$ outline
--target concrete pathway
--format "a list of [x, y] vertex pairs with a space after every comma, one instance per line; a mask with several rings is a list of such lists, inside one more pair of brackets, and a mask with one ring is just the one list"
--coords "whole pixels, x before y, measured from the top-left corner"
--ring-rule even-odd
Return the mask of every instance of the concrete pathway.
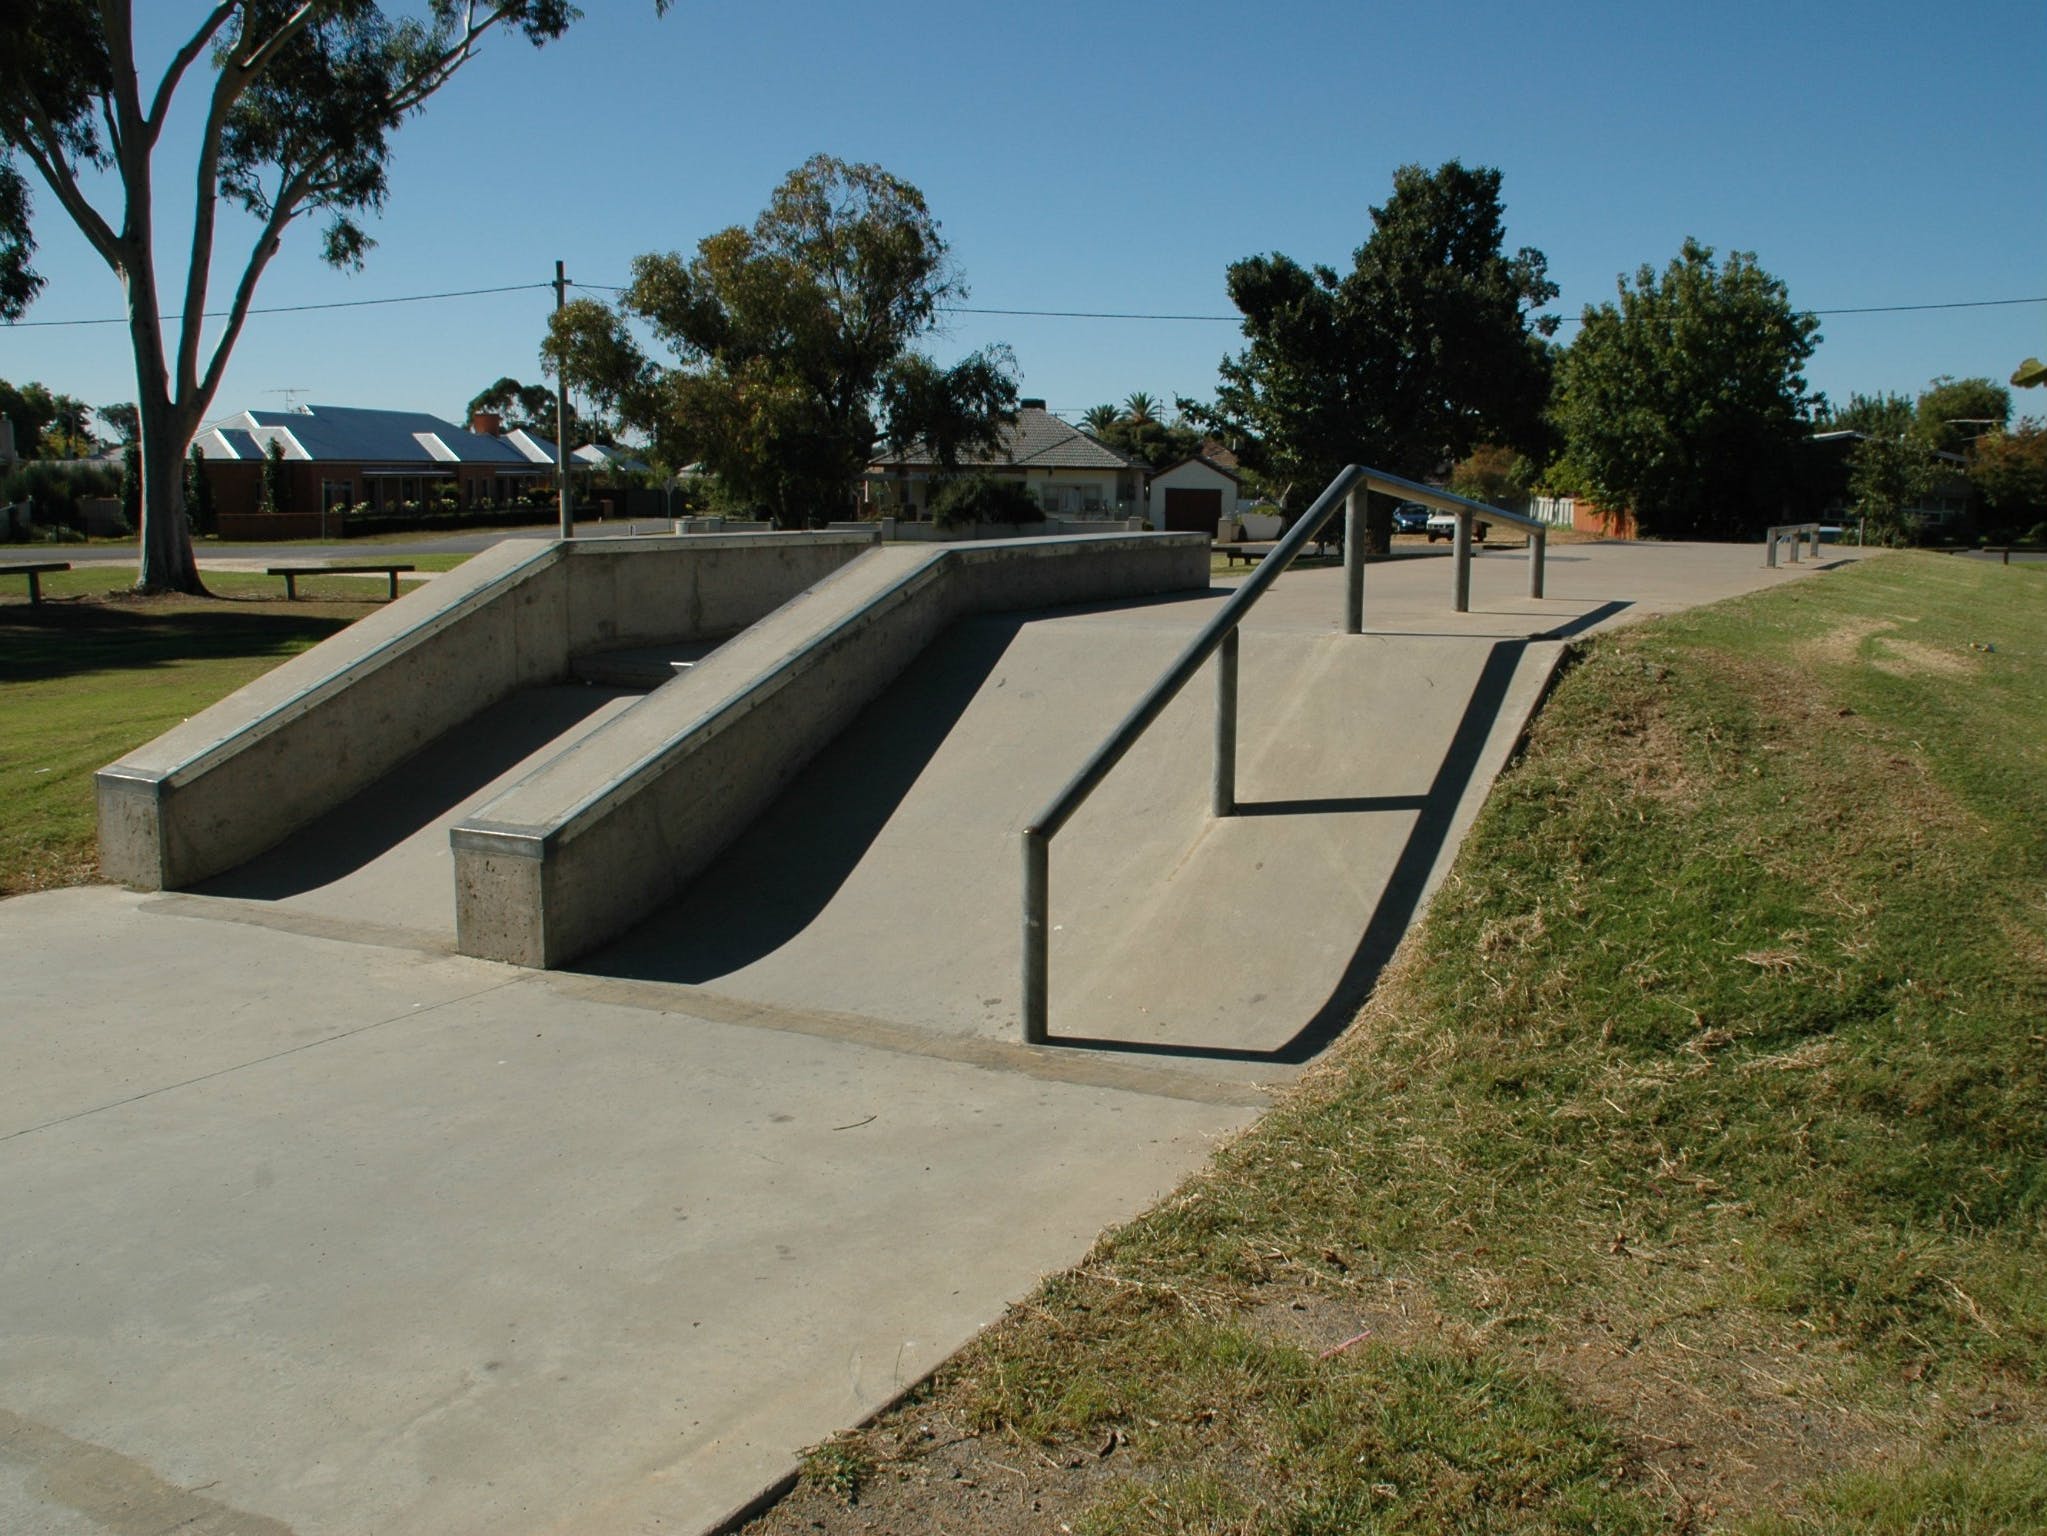
[[1053, 1030], [1086, 1046], [1027, 1051], [1015, 1042], [1016, 827], [1070, 772], [1216, 600], [967, 624], [867, 713], [686, 901], [576, 973], [528, 973], [448, 954], [434, 912], [431, 825], [556, 729], [588, 729], [611, 697], [584, 689], [554, 716], [495, 721], [492, 754], [417, 766], [408, 806], [321, 829], [295, 867], [258, 861], [211, 895], [78, 889], [0, 902], [0, 1531], [385, 1533], [698, 1531], [790, 1467], [796, 1448], [864, 1415], [999, 1315], [1005, 1304], [1184, 1177], [1335, 1032], [1451, 856], [1558, 649], [1551, 635], [1809, 576], [1814, 566], [1765, 571], [1754, 548], [1563, 546], [1543, 604], [1528, 602], [1522, 556], [1481, 556], [1470, 616], [1449, 614], [1447, 557], [1371, 568], [1366, 640], [1336, 637], [1339, 572], [1289, 572], [1246, 633], [1243, 817], [1216, 827], [1204, 815], [1208, 689], [1199, 679], [1053, 846]]

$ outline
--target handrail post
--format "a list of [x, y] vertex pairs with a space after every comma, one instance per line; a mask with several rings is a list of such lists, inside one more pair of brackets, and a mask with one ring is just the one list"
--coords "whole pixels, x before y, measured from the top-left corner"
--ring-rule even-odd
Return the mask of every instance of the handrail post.
[[1801, 531], [1792, 530], [1789, 539], [1789, 561], [1794, 564], [1800, 563], [1803, 538]]
[[1766, 567], [1773, 569], [1777, 567], [1778, 561], [1778, 544], [1780, 537], [1780, 529], [1771, 526], [1766, 535]]
[[1044, 1044], [1048, 1037], [1048, 949], [1049, 841], [1035, 828], [1025, 828], [1022, 834], [1023, 874], [1021, 1012], [1022, 1031], [1025, 1044]]
[[1363, 632], [1364, 568], [1366, 532], [1366, 488], [1361, 485], [1348, 492], [1345, 513], [1345, 611], [1344, 634], [1359, 635]]
[[1545, 592], [1546, 543], [1547, 530], [1542, 527], [1531, 531], [1530, 538], [1531, 556], [1530, 595], [1531, 599], [1543, 599]]
[[1225, 635], [1216, 653], [1217, 679], [1212, 796], [1212, 814], [1218, 818], [1233, 816], [1236, 810], [1236, 763], [1240, 629], [1232, 628]]
[[1469, 512], [1460, 510], [1455, 515], [1455, 534], [1453, 543], [1454, 585], [1454, 611], [1466, 614], [1469, 610], [1472, 518]]

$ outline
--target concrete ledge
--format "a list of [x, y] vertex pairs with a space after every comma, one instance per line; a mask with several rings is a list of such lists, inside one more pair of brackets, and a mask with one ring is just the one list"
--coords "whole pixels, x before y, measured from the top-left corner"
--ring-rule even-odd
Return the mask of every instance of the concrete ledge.
[[440, 735], [520, 689], [564, 679], [576, 655], [618, 646], [718, 637], [738, 631], [872, 546], [872, 535], [822, 533], [501, 543], [294, 658], [97, 774], [101, 867], [107, 878], [150, 890], [190, 885], [243, 863], [377, 780]]
[[775, 798], [794, 775], [951, 623], [965, 615], [1197, 589], [1208, 585], [1207, 538], [1199, 534], [1120, 534], [872, 551], [649, 696], [453, 828], [458, 948], [466, 954], [536, 967], [560, 966], [617, 935], [671, 900]]

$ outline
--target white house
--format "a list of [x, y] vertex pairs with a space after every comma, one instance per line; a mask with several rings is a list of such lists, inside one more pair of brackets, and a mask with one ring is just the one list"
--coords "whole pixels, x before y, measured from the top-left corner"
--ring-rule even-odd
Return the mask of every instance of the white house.
[[1237, 514], [1240, 497], [1238, 476], [1207, 457], [1197, 454], [1156, 472], [1151, 479], [1147, 512], [1149, 524], [1154, 530], [1199, 531], [1215, 535], [1222, 520]]
[[[964, 457], [959, 468], [1017, 481], [1030, 491], [1048, 516], [1132, 516], [1144, 514], [1147, 466], [1049, 414], [1042, 399], [1024, 399], [993, 449]], [[922, 445], [913, 445], [906, 453], [878, 458], [864, 472], [861, 491], [862, 503], [887, 509], [910, 519], [927, 517], [935, 467]]]

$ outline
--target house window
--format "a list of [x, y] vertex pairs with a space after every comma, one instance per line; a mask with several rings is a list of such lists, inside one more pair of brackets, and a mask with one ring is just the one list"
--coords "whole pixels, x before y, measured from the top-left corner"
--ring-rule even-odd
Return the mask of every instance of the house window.
[[323, 480], [321, 484], [321, 505], [323, 511], [348, 507], [353, 501], [353, 482], [344, 480]]

